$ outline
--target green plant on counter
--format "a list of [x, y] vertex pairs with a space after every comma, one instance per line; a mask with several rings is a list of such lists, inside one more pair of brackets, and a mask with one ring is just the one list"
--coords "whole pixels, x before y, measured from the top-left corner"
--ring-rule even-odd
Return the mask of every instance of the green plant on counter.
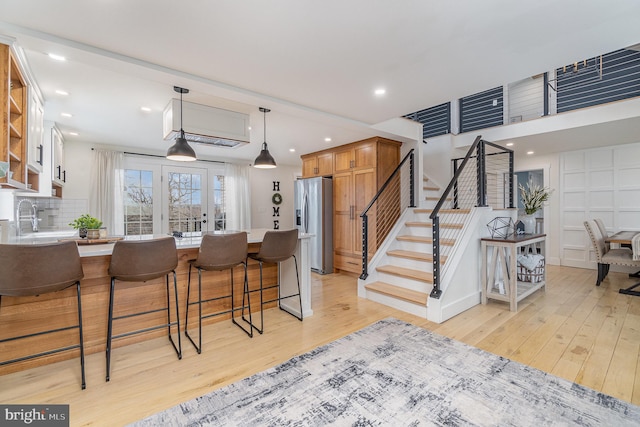
[[98, 219], [94, 217], [89, 214], [85, 214], [77, 218], [72, 221], [69, 225], [76, 229], [83, 229], [81, 228], [90, 229], [99, 229], [103, 223]]

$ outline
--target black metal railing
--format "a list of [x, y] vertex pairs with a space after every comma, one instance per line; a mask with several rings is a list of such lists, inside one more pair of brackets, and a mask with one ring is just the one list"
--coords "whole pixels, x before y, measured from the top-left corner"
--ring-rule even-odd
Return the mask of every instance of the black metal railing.
[[442, 291], [440, 286], [441, 282], [441, 259], [448, 254], [455, 242], [455, 237], [464, 224], [464, 219], [473, 207], [491, 206], [495, 208], [512, 208], [514, 204], [513, 181], [513, 151], [483, 140], [478, 135], [472, 144], [465, 157], [452, 160], [453, 166], [453, 177], [430, 215], [432, 224], [433, 264], [433, 288], [430, 295], [433, 298], [440, 298]]
[[370, 211], [374, 211], [375, 227], [371, 236], [375, 243], [375, 250], [382, 243], [406, 207], [415, 207], [414, 153], [413, 148], [402, 160], [360, 215], [362, 223], [362, 271], [360, 278], [364, 280], [368, 277], [368, 256], [370, 244], [369, 217]]

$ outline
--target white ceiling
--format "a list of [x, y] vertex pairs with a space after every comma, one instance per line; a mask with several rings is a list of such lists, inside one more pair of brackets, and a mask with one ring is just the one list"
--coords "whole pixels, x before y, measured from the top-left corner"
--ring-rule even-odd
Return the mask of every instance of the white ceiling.
[[[296, 0], [193, 0], [189, 2], [170, 0], [0, 0], [0, 34], [14, 38], [24, 51], [45, 100], [45, 119], [57, 122], [68, 140], [74, 139], [91, 144], [112, 144], [138, 151], [165, 153], [172, 141], [162, 141], [162, 110], [175, 94], [174, 84], [191, 90], [184, 100], [250, 113], [252, 125], [251, 144], [235, 149], [194, 146], [200, 158], [253, 160], [258, 153], [263, 139], [261, 106], [273, 110], [267, 116], [267, 143], [279, 164], [299, 164], [299, 155], [378, 134], [370, 126], [405, 114], [640, 42], [640, 2], [633, 0], [563, 0], [514, 1], [510, 0], [340, 0], [318, 1]], [[45, 55], [51, 52], [67, 56], [67, 62], [54, 62]], [[387, 88], [386, 96], [376, 98], [372, 92], [379, 87]], [[70, 92], [66, 98], [55, 93], [56, 88]], [[72, 119], [59, 116], [63, 111], [73, 114]], [[152, 113], [142, 113], [141, 106], [151, 107]]]

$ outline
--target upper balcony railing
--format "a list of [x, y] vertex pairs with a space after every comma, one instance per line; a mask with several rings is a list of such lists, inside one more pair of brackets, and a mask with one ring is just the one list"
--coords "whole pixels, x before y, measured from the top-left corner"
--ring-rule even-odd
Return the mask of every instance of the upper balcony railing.
[[640, 47], [622, 49], [561, 67], [503, 86], [490, 89], [456, 100], [457, 108], [452, 108], [452, 103], [445, 103], [409, 114], [404, 117], [423, 123], [423, 139], [450, 133], [456, 134], [484, 129], [495, 126], [509, 124], [640, 96]]

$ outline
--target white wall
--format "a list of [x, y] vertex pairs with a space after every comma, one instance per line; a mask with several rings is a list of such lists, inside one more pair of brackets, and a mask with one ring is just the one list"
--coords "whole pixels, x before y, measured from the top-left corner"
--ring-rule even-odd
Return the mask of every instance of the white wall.
[[[261, 228], [274, 229], [274, 220], [279, 220], [280, 229], [283, 230], [294, 228], [294, 182], [297, 177], [301, 175], [301, 167], [279, 166], [274, 169], [260, 169], [252, 168], [251, 173], [251, 187], [252, 201], [251, 206], [252, 224], [252, 228]], [[274, 206], [272, 199], [274, 192], [275, 194], [273, 181], [279, 181], [279, 187], [282, 198], [282, 202], [279, 206], [279, 217], [273, 217], [273, 210]]]

